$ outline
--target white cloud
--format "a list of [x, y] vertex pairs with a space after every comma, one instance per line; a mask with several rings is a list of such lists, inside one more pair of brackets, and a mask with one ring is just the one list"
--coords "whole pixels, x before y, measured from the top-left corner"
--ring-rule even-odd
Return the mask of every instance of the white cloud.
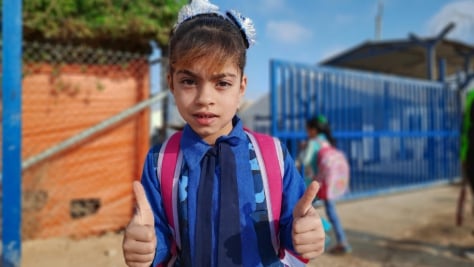
[[296, 44], [307, 40], [312, 37], [312, 32], [308, 29], [303, 26], [292, 21], [271, 21], [267, 23], [266, 29], [266, 33], [268, 37], [278, 42], [286, 44]]
[[436, 35], [440, 33], [450, 22], [454, 22], [456, 25], [454, 29], [446, 36], [449, 38], [459, 40], [468, 43], [474, 43], [474, 1], [470, 0], [463, 0], [450, 3], [444, 6], [437, 14], [432, 17], [428, 23], [428, 33], [431, 35]]

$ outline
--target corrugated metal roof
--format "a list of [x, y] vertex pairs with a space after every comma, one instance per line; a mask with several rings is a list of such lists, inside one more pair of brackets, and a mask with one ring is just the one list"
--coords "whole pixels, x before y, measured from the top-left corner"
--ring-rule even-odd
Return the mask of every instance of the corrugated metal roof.
[[[465, 44], [458, 41], [443, 39], [436, 42], [436, 38], [417, 39], [411, 38], [410, 39], [385, 41], [368, 41], [320, 63], [322, 65], [377, 72], [424, 79], [429, 79], [428, 56], [428, 52], [427, 45], [435, 43], [433, 66], [432, 79], [436, 80], [439, 79], [439, 59], [445, 59], [445, 77], [455, 74], [459, 71], [463, 71], [466, 63], [472, 67], [474, 63], [474, 46]], [[466, 62], [466, 55], [471, 55], [471, 59]]]

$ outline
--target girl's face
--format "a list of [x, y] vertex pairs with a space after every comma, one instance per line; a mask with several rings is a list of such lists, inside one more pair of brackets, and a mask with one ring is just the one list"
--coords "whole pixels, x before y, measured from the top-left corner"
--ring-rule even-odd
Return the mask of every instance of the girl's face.
[[311, 128], [307, 127], [306, 129], [308, 137], [311, 139], [316, 137], [318, 133], [317, 129], [313, 128]]
[[231, 62], [226, 63], [220, 72], [210, 73], [205, 66], [203, 60], [200, 60], [190, 66], [177, 67], [172, 74], [168, 76], [168, 83], [175, 100], [178, 110], [183, 118], [197, 134], [203, 138], [203, 140], [209, 144], [214, 144], [217, 138], [223, 135], [228, 135], [233, 128], [232, 119], [236, 113], [246, 89], [247, 79], [241, 72], [237, 66]]

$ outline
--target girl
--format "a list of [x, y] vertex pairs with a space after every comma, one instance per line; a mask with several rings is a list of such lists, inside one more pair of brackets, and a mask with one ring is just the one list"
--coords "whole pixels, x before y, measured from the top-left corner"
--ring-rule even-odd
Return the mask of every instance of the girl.
[[[263, 239], [268, 233], [268, 224], [254, 223], [262, 218], [267, 219], [267, 210], [256, 209], [266, 197], [255, 193], [256, 187], [261, 186], [261, 166], [255, 165], [255, 151], [236, 113], [246, 89], [247, 78], [244, 74], [246, 50], [253, 42], [253, 28], [250, 20], [235, 12], [220, 13], [217, 7], [205, 1], [194, 1], [182, 9], [169, 43], [169, 66], [168, 83], [180, 114], [187, 123], [182, 132], [180, 147], [183, 156], [178, 181], [178, 207], [180, 246], [175, 248], [173, 240], [177, 234], [172, 232], [167, 221], [157, 175], [157, 160], [161, 146], [152, 147], [146, 158], [141, 183], [134, 182], [134, 190], [138, 209], [125, 231], [123, 245], [124, 258], [128, 266], [156, 266], [161, 264], [171, 266], [283, 266], [269, 239]], [[281, 215], [279, 219], [279, 246], [305, 259], [311, 259], [322, 253], [324, 248], [324, 233], [319, 215], [311, 204], [319, 188], [316, 182], [305, 191], [304, 183], [287, 151], [283, 148], [284, 170]]]
[[[319, 115], [306, 121], [306, 129], [309, 139], [303, 161], [304, 169], [310, 171], [310, 177], [314, 177], [318, 173], [317, 158], [318, 152], [320, 151], [322, 143], [328, 143], [332, 146], [336, 147], [336, 141], [333, 136], [327, 119], [323, 115]], [[342, 254], [351, 252], [351, 248], [345, 235], [344, 230], [340, 222], [335, 208], [335, 204], [334, 200], [328, 199], [323, 199], [327, 216], [332, 225], [336, 235], [337, 244], [333, 248], [329, 249], [329, 253], [338, 254]]]

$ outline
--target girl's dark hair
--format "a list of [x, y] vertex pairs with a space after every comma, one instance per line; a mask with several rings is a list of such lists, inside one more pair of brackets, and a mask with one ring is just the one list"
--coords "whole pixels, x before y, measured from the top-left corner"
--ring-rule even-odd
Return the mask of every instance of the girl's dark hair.
[[325, 116], [321, 115], [314, 116], [316, 117], [311, 118], [306, 121], [306, 127], [310, 129], [315, 129], [319, 132], [317, 133], [321, 133], [325, 134], [329, 142], [332, 146], [336, 146], [336, 141], [332, 134], [332, 132], [328, 121]]
[[235, 63], [240, 70], [242, 74], [246, 63], [246, 45], [239, 28], [232, 22], [216, 14], [203, 14], [194, 17], [181, 23], [175, 31], [170, 35], [169, 50], [169, 71], [172, 74], [176, 68], [194, 63], [205, 57], [204, 67], [213, 72], [218, 71], [229, 61]]

